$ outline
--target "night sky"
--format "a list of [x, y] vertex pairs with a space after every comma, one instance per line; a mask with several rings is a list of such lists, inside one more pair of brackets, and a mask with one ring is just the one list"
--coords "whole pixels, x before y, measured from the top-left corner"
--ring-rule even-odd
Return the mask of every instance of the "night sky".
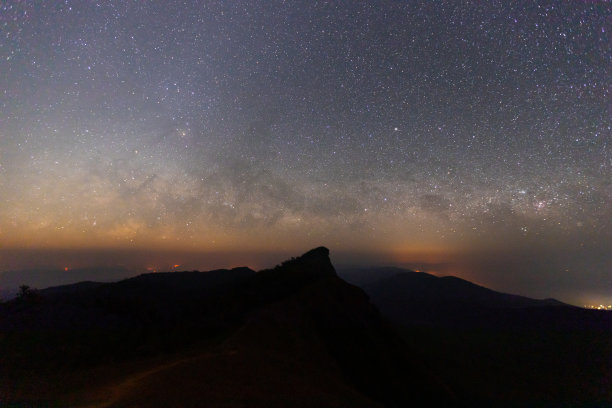
[[612, 1], [316, 1], [312, 0], [152, 1], [36, 1], [0, 0], [0, 268], [25, 268], [44, 263], [95, 264], [101, 259], [82, 255], [104, 250], [104, 261], [155, 267], [177, 263], [199, 268], [280, 261], [265, 254], [299, 255], [314, 246], [327, 245], [336, 264], [407, 266], [443, 275], [453, 274], [493, 288], [536, 297], [554, 297], [578, 304], [612, 301]]

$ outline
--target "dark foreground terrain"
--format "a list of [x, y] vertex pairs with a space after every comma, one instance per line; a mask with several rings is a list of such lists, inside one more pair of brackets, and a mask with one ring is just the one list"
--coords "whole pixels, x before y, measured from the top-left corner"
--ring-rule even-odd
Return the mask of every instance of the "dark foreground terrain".
[[0, 305], [0, 407], [153, 407], [360, 407], [451, 406], [608, 406], [612, 401], [612, 320], [608, 314], [574, 308], [552, 300], [540, 301], [497, 293], [455, 278], [445, 279], [402, 271], [362, 285], [365, 291], [340, 279], [330, 261], [328, 249], [320, 247], [269, 270], [255, 272], [247, 268], [202, 272], [179, 272], [147, 274], [114, 283], [87, 282], [36, 291], [24, 290], [19, 298]]
[[612, 313], [574, 307], [551, 299], [539, 300], [496, 292], [455, 277], [440, 278], [424, 273], [404, 271], [387, 278], [363, 284], [365, 290], [384, 315], [395, 323], [411, 350], [417, 350], [430, 369], [440, 377], [462, 401], [489, 403], [512, 406], [565, 406], [612, 407]]

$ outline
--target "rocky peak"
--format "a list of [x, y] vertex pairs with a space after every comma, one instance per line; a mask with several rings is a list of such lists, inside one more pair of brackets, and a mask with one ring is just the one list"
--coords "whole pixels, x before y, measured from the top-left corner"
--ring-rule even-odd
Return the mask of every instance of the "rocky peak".
[[294, 289], [324, 278], [338, 277], [329, 257], [329, 250], [324, 247], [319, 247], [309, 251], [302, 255], [296, 258], [292, 258], [271, 269], [261, 271], [257, 274], [260, 281], [273, 282], [277, 285], [293, 287]]
[[311, 250], [300, 256], [284, 262], [276, 268], [281, 269], [286, 269], [290, 274], [307, 275], [315, 278], [330, 277], [336, 277], [337, 275], [329, 257], [329, 249], [322, 246]]

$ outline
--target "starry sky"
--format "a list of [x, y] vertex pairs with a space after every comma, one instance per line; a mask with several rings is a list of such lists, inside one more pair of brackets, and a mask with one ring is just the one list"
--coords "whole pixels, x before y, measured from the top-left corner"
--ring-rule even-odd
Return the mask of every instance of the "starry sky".
[[[540, 1], [398, 1], [233, 0], [185, 1], [2, 0], [0, 10], [0, 269], [25, 268], [41, 263], [116, 262], [186, 264], [195, 268], [281, 261], [269, 254], [297, 255], [319, 244], [331, 248], [333, 262], [349, 265], [395, 265], [460, 276], [496, 289], [538, 297], [554, 296], [568, 302], [612, 301], [612, 6], [610, 0]], [[86, 258], [98, 250], [106, 255]]]

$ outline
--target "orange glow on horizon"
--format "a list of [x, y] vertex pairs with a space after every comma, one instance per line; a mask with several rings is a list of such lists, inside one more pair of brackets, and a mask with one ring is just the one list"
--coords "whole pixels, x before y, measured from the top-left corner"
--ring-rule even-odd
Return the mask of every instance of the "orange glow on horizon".
[[56, 250], [61, 251], [84, 250], [151, 250], [185, 252], [220, 252], [233, 253], [237, 251], [244, 252], [260, 252], [279, 251], [291, 253], [322, 245], [333, 246], [321, 240], [305, 239], [299, 236], [294, 239], [288, 239], [277, 231], [270, 231], [266, 240], [258, 239], [248, 232], [229, 234], [225, 231], [204, 231], [199, 235], [206, 235], [208, 239], [186, 238], [181, 233], [162, 235], [153, 230], [143, 232], [137, 236], [120, 238], [114, 237], [110, 238], [102, 234], [86, 236], [66, 230], [59, 234], [54, 231], [32, 231], [27, 228], [20, 230], [10, 231], [10, 240], [3, 242], [2, 250]]
[[412, 246], [414, 247], [399, 248], [390, 252], [389, 255], [392, 260], [398, 264], [409, 263], [423, 263], [430, 264], [443, 263], [453, 259], [457, 255], [457, 251], [450, 248], [435, 247], [424, 247]]

